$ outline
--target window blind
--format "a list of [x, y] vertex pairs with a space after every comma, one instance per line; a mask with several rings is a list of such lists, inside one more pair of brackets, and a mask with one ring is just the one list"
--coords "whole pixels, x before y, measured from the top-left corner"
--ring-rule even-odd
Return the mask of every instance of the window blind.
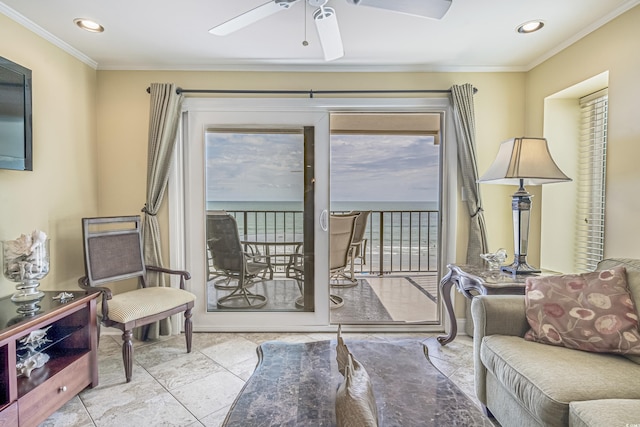
[[578, 156], [577, 207], [575, 262], [577, 271], [593, 271], [599, 261], [603, 259], [604, 254], [606, 163], [608, 98], [607, 88], [580, 99], [581, 118]]

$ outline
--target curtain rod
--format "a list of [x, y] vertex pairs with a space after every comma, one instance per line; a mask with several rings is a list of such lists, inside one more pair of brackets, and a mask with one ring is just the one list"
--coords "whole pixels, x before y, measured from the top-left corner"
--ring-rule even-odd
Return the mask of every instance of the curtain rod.
[[[300, 95], [307, 95], [312, 99], [314, 95], [339, 94], [380, 94], [403, 93], [451, 93], [451, 90], [316, 90], [243, 90], [226, 90], [204, 89], [190, 89], [176, 88], [176, 94], [193, 93], [230, 94], [277, 94]], [[150, 94], [150, 86], [145, 90]], [[474, 88], [474, 94], [477, 93], [477, 88]]]

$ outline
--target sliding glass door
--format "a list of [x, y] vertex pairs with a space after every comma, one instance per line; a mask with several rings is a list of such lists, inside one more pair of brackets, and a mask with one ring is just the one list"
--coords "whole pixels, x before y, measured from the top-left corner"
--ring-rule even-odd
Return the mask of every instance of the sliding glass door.
[[326, 247], [326, 234], [318, 220], [326, 206], [327, 188], [318, 188], [317, 181], [326, 182], [326, 178], [319, 179], [315, 165], [326, 154], [316, 153], [315, 141], [328, 139], [328, 117], [323, 113], [292, 111], [285, 112], [253, 111], [250, 106], [241, 113], [228, 111], [228, 106], [220, 106], [223, 111], [190, 111], [185, 113], [183, 123], [183, 143], [185, 231], [186, 261], [199, 302], [194, 314], [195, 330], [263, 330], [283, 329], [297, 325], [328, 324], [328, 282], [315, 267], [327, 261], [320, 248]]
[[[261, 128], [209, 128], [205, 134], [205, 190], [207, 262], [207, 312], [242, 310], [279, 311], [314, 311], [313, 253], [314, 231], [309, 227], [305, 230], [305, 211], [312, 212], [314, 201], [313, 127], [275, 129]], [[239, 232], [237, 238], [225, 231], [224, 224], [228, 224], [231, 230]], [[311, 222], [311, 215], [306, 215], [307, 220]]]
[[[373, 280], [392, 271], [401, 272], [403, 289], [424, 293], [424, 286], [406, 273], [427, 269], [434, 284], [444, 264], [453, 261], [455, 250], [455, 142], [444, 145], [446, 135], [453, 136], [449, 102], [445, 99], [430, 100], [214, 99], [189, 98], [185, 101], [179, 150], [170, 189], [171, 264], [191, 271], [190, 289], [198, 298], [193, 317], [195, 331], [333, 331], [336, 323], [341, 323], [337, 310], [350, 312], [361, 303], [341, 298], [344, 305], [339, 309], [341, 290], [330, 284], [330, 219], [346, 210], [362, 210], [360, 205], [339, 206], [341, 191], [355, 182], [338, 183], [330, 174], [333, 156], [351, 156], [347, 151], [332, 151], [332, 131], [338, 138], [340, 131], [330, 125], [329, 115], [363, 112], [429, 113], [442, 126], [435, 135], [418, 135], [421, 144], [437, 154], [431, 176], [411, 181], [413, 186], [433, 185], [434, 193], [418, 210], [435, 212], [432, 216], [412, 213], [391, 217], [372, 212], [368, 218], [367, 235], [359, 253], [353, 252], [358, 275], [365, 275], [372, 293], [383, 289]], [[407, 329], [438, 327], [441, 318], [436, 287], [427, 291], [431, 296], [430, 318], [403, 318], [401, 322], [376, 322], [400, 324]], [[368, 164], [373, 145], [364, 143], [354, 166], [375, 171], [376, 167]], [[243, 253], [240, 265], [228, 259], [232, 247]], [[376, 192], [377, 184], [359, 173], [361, 183]], [[352, 135], [341, 140], [352, 148], [356, 146]], [[377, 327], [369, 322], [347, 322], [362, 327]], [[405, 245], [396, 251], [395, 242], [398, 238]], [[401, 294], [392, 282], [394, 296]], [[353, 276], [350, 267], [343, 273]], [[426, 173], [430, 165], [422, 161]], [[414, 252], [413, 243], [421, 245]], [[330, 196], [330, 187], [336, 198]]]
[[443, 115], [438, 113], [350, 112], [331, 114], [331, 200], [330, 207], [333, 215], [358, 214], [354, 229], [353, 256], [347, 258], [345, 266], [347, 274], [332, 274], [330, 280], [332, 292], [344, 300], [344, 306], [331, 311], [331, 324], [361, 324], [374, 325], [412, 323], [434, 324], [439, 322], [438, 287], [440, 275], [439, 259], [441, 250], [440, 237], [442, 158], [441, 132]]

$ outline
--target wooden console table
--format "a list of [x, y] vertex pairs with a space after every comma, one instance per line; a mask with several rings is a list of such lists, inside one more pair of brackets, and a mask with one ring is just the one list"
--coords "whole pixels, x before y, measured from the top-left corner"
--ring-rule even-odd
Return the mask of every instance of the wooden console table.
[[[52, 299], [61, 291], [47, 291], [33, 314], [22, 314], [17, 310], [22, 308], [7, 297], [0, 299], [0, 426], [36, 426], [44, 420], [87, 386], [95, 387], [98, 383], [96, 299], [100, 293], [87, 294], [83, 291], [71, 292], [74, 297], [63, 302]], [[49, 358], [45, 365], [31, 371], [29, 376], [18, 376], [16, 364], [27, 356], [38, 353], [46, 354]], [[33, 332], [44, 336], [43, 343], [35, 349], [25, 349], [25, 339]]]
[[[514, 275], [496, 270], [490, 270], [480, 267], [468, 265], [460, 265], [451, 264], [447, 265], [449, 271], [440, 282], [441, 294], [449, 317], [450, 329], [448, 334], [436, 337], [438, 341], [441, 345], [445, 345], [452, 341], [457, 335], [457, 325], [454, 311], [451, 299], [451, 288], [455, 285], [458, 291], [462, 293], [466, 298], [471, 299], [475, 296], [471, 291], [474, 291], [482, 295], [495, 295], [499, 294], [508, 295], [524, 295], [526, 278], [534, 275]], [[547, 272], [543, 274], [558, 274], [553, 272]]]

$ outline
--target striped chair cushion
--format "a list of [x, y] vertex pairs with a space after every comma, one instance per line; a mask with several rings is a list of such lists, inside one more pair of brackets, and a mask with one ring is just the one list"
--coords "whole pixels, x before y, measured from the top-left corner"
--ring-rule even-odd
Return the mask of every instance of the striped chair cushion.
[[196, 296], [187, 291], [179, 289], [167, 287], [148, 287], [115, 295], [108, 301], [109, 313], [109, 319], [116, 322], [123, 323], [139, 319], [159, 313], [179, 306], [195, 300]]

